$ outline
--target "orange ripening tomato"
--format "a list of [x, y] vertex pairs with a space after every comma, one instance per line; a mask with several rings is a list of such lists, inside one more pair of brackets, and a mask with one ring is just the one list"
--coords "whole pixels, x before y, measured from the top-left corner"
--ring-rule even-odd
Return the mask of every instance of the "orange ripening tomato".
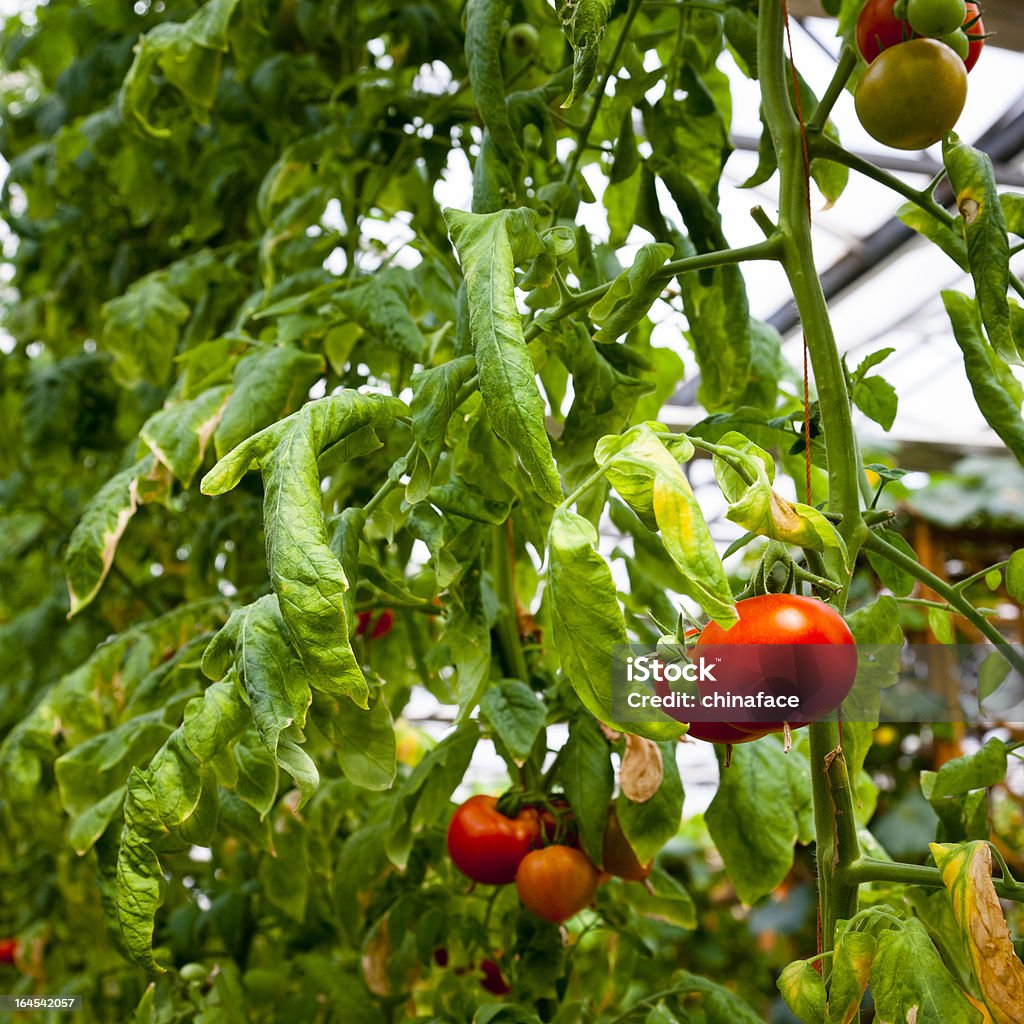
[[602, 859], [602, 867], [607, 874], [631, 881], [643, 881], [649, 876], [653, 866], [653, 859], [645, 865], [641, 864], [623, 831], [613, 804], [609, 809], [603, 838]]
[[599, 879], [599, 872], [581, 850], [559, 845], [532, 851], [524, 857], [517, 870], [515, 880], [519, 897], [524, 906], [540, 917], [555, 923], [561, 923], [574, 916], [590, 904], [595, 895]]

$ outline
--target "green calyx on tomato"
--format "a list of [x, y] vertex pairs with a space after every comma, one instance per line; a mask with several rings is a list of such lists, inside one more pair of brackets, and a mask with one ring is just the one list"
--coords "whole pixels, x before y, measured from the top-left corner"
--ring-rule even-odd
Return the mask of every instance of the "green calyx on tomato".
[[457, 809], [450, 823], [447, 835], [447, 846], [452, 862], [461, 873], [476, 882], [493, 885], [509, 884], [515, 879], [517, 870], [525, 856], [540, 843], [541, 831], [539, 816], [533, 807], [524, 808], [514, 817], [507, 817], [498, 810], [496, 797], [479, 795], [470, 798]]
[[855, 93], [855, 106], [860, 123], [874, 139], [890, 147], [906, 150], [920, 150], [937, 143], [955, 126], [966, 101], [967, 75], [964, 63], [949, 46], [932, 39], [916, 39], [885, 51], [868, 68], [860, 80]]
[[529, 853], [522, 859], [515, 876], [516, 887], [521, 902], [533, 913], [553, 923], [561, 923], [574, 916], [590, 904], [595, 895], [599, 879], [599, 872], [582, 851], [567, 846], [553, 845]]

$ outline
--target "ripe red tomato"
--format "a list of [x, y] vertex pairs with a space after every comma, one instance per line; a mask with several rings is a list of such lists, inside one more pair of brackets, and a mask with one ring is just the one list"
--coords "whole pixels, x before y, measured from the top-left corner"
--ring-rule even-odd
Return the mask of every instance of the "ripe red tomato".
[[0, 940], [0, 963], [14, 964], [18, 948], [18, 940], [14, 938], [4, 938]]
[[394, 621], [394, 615], [391, 609], [384, 609], [374, 622], [374, 614], [371, 610], [357, 612], [357, 621], [356, 636], [364, 636], [369, 629], [369, 639], [376, 639], [385, 635], [392, 629]]
[[486, 795], [478, 795], [470, 798], [457, 809], [448, 829], [447, 846], [452, 861], [460, 872], [476, 882], [495, 885], [511, 883], [516, 877], [517, 870], [525, 856], [540, 843], [540, 822], [535, 808], [525, 808], [514, 818], [507, 817], [497, 809], [497, 798]]
[[770, 729], [755, 731], [757, 727], [750, 723], [690, 722], [686, 737], [702, 740], [706, 742], [716, 743], [731, 744], [750, 742], [776, 730]]
[[[715, 662], [716, 690], [737, 694], [754, 694], [761, 691], [779, 696], [796, 695], [800, 706], [788, 720], [791, 727], [809, 722], [837, 708], [847, 696], [855, 680], [857, 665], [855, 642], [848, 626], [836, 610], [816, 599], [788, 594], [769, 594], [742, 600], [735, 605], [740, 620], [727, 630], [712, 621], [703, 629], [694, 653]], [[732, 723], [739, 731], [776, 731], [782, 728], [783, 722], [756, 721]], [[771, 710], [765, 717], [779, 713]]]
[[[908, 22], [898, 19], [893, 13], [894, 0], [867, 0], [859, 15], [856, 30], [857, 45], [865, 61], [870, 65], [884, 51], [917, 37]], [[966, 70], [970, 71], [976, 64], [984, 44], [984, 26], [980, 16], [979, 4], [970, 1], [966, 3], [966, 15], [963, 23], [964, 29], [971, 41], [968, 54], [964, 61]]]
[[604, 871], [608, 874], [632, 881], [644, 881], [649, 875], [653, 866], [653, 860], [645, 865], [641, 864], [623, 831], [613, 804], [609, 809], [603, 840], [602, 858]]
[[949, 46], [932, 39], [916, 39], [881, 53], [859, 80], [855, 94], [856, 112], [863, 126], [873, 138], [886, 145], [899, 149], [914, 150], [923, 149], [941, 140], [955, 125], [965, 104], [967, 92], [967, 75], [965, 64]]
[[480, 962], [480, 967], [483, 977], [481, 987], [493, 995], [502, 996], [509, 994], [512, 989], [502, 974], [501, 969], [495, 961], [490, 959], [485, 959]]
[[522, 903], [535, 914], [554, 923], [562, 923], [581, 911], [593, 900], [599, 880], [599, 872], [582, 851], [561, 845], [553, 845], [529, 853], [522, 859], [515, 877], [518, 894]]
[[857, 45], [865, 61], [870, 64], [883, 51], [907, 41], [912, 37], [912, 31], [907, 23], [896, 18], [892, 10], [896, 0], [867, 0], [859, 15], [856, 30]]

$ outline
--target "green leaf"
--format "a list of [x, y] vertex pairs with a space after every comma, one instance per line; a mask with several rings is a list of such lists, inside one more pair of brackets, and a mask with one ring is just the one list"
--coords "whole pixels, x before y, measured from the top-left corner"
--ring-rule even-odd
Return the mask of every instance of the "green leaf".
[[417, 286], [410, 272], [401, 268], [389, 268], [372, 276], [367, 282], [346, 290], [335, 296], [321, 312], [330, 321], [336, 320], [339, 314], [354, 322], [399, 354], [416, 362], [423, 362], [427, 351], [427, 341], [409, 310]]
[[962, 351], [966, 373], [979, 409], [988, 423], [1018, 461], [1024, 466], [1024, 421], [1021, 417], [1019, 403], [1015, 402], [994, 371], [994, 363], [1002, 360], [984, 338], [978, 304], [959, 292], [943, 291], [942, 298], [953, 327], [954, 336]]
[[611, 763], [609, 745], [597, 724], [591, 717], [583, 715], [572, 720], [558, 773], [579, 829], [583, 848], [595, 864], [603, 861], [603, 839], [609, 804], [614, 790], [614, 775]]
[[[884, 585], [898, 597], [904, 597], [911, 594], [916, 583], [914, 577], [879, 554], [869, 551], [867, 557], [870, 564]], [[880, 530], [876, 533], [888, 543], [917, 562], [917, 556], [910, 544], [901, 534], [891, 530]]]
[[514, 268], [542, 252], [544, 247], [537, 230], [537, 215], [527, 208], [480, 215], [445, 209], [445, 221], [463, 269], [469, 305], [470, 330], [483, 398], [496, 433], [515, 450], [541, 496], [553, 506], [562, 500], [561, 485], [545, 423], [545, 410], [515, 300]]
[[113, 356], [113, 371], [115, 378], [122, 386], [129, 387], [144, 381], [156, 385], [165, 383], [169, 374], [183, 324], [190, 314], [190, 309], [159, 277], [151, 276], [135, 283], [125, 294], [110, 300], [102, 307], [103, 327], [99, 347]]
[[691, 896], [675, 877], [655, 866], [648, 877], [653, 893], [644, 886], [631, 887], [629, 897], [630, 904], [637, 913], [684, 929], [693, 929], [697, 927], [697, 909]]
[[979, 708], [986, 699], [998, 691], [1010, 672], [1011, 666], [1004, 656], [997, 651], [992, 651], [985, 657], [979, 669], [978, 680], [978, 692]]
[[553, 516], [549, 539], [548, 597], [550, 604], [554, 641], [565, 675], [588, 711], [613, 728], [646, 736], [653, 739], [674, 738], [683, 730], [677, 722], [668, 721], [624, 727], [616, 723], [612, 701], [612, 648], [627, 644], [625, 625], [609, 566], [596, 550], [599, 535], [589, 521], [565, 508], [558, 508]]
[[139, 506], [139, 480], [154, 472], [154, 459], [147, 456], [134, 465], [112, 476], [87, 504], [70, 538], [65, 556], [65, 567], [70, 597], [70, 615], [74, 616], [93, 601], [110, 571], [120, 539]]
[[172, 404], [151, 416], [141, 428], [139, 435], [157, 461], [164, 466], [187, 488], [201, 465], [209, 438], [214, 432], [228, 403], [229, 387], [223, 386], [207, 389], [192, 399]]
[[728, 874], [742, 903], [752, 904], [781, 884], [792, 866], [795, 841], [806, 836], [808, 814], [811, 802], [809, 769], [805, 758], [793, 752], [787, 755], [772, 737], [733, 747], [730, 767], [722, 769], [719, 787], [705, 815], [711, 837], [722, 856]]
[[310, 877], [307, 832], [288, 812], [280, 816], [280, 827], [274, 829], [274, 850], [260, 859], [258, 875], [261, 888], [268, 902], [296, 922], [304, 922], [310, 891]]
[[649, 800], [637, 803], [620, 793], [616, 801], [616, 812], [623, 832], [641, 864], [646, 863], [676, 835], [680, 827], [684, 797], [683, 788], [675, 758], [677, 744], [673, 741], [660, 744], [664, 772], [661, 784], [655, 793]]
[[1024, 549], [1018, 549], [1011, 554], [1005, 572], [1006, 588], [1010, 597], [1017, 601], [1024, 601]]
[[[736, 620], [732, 591], [722, 563], [699, 505], [676, 459], [691, 457], [694, 448], [686, 438], [669, 438], [660, 424], [639, 424], [622, 435], [601, 438], [595, 450], [595, 458], [612, 484], [649, 528], [660, 531], [663, 545], [681, 575], [681, 591], [697, 602], [705, 612], [726, 628]], [[673, 443], [673, 453], [669, 452], [665, 443]]]
[[666, 261], [673, 255], [673, 247], [667, 244], [651, 243], [638, 250], [630, 267], [616, 278], [602, 297], [589, 310], [590, 319], [600, 328], [594, 336], [594, 341], [599, 344], [610, 344], [625, 334], [643, 319], [666, 286], [665, 279], [658, 275]]
[[898, 398], [894, 387], [887, 381], [877, 375], [872, 375], [863, 378], [856, 383], [853, 390], [853, 401], [864, 414], [879, 424], [886, 431], [890, 430], [896, 417], [898, 406]]
[[804, 1024], [824, 1024], [825, 1018], [826, 995], [824, 981], [821, 974], [805, 961], [797, 961], [788, 965], [782, 972], [777, 982], [778, 989], [789, 1010]]
[[388, 705], [381, 696], [366, 711], [344, 699], [332, 702], [329, 725], [325, 725], [325, 729], [338, 751], [339, 762], [345, 776], [356, 785], [369, 790], [382, 791], [391, 788], [396, 775], [396, 739], [393, 720]]
[[411, 504], [424, 500], [430, 490], [433, 474], [443, 449], [448, 423], [455, 409], [455, 400], [463, 386], [475, 372], [476, 362], [471, 356], [463, 356], [414, 375], [412, 379], [413, 395], [411, 402], [412, 428], [416, 443], [415, 453], [408, 466], [409, 481], [406, 487], [406, 498]]
[[1004, 780], [1007, 768], [1007, 753], [1005, 744], [997, 738], [990, 738], [977, 753], [959, 757], [945, 763], [937, 773], [922, 772], [922, 788], [927, 798], [933, 803], [951, 797], [960, 797], [972, 790], [985, 789], [999, 784]]
[[923, 924], [912, 917], [897, 927], [885, 931], [878, 937], [877, 950], [871, 974], [871, 988], [878, 1018], [891, 1021], [914, 1021], [918, 1024], [981, 1024], [982, 1016], [969, 1002], [944, 965], [933, 945]]
[[571, 107], [583, 96], [595, 75], [605, 29], [613, 8], [613, 0], [576, 0], [576, 2], [563, 4], [559, 13], [566, 39], [573, 48], [574, 54], [572, 86], [570, 94], [562, 104], [563, 109]]
[[242, 358], [235, 367], [231, 394], [214, 434], [215, 450], [219, 458], [245, 440], [299, 406], [306, 400], [309, 389], [323, 371], [325, 362], [321, 356], [288, 347], [268, 346], [259, 348]]
[[547, 710], [528, 685], [518, 680], [507, 679], [486, 689], [480, 701], [481, 713], [493, 730], [496, 736], [517, 764], [523, 764], [529, 756], [545, 722]]
[[320, 781], [316, 766], [296, 743], [302, 741], [307, 711], [312, 699], [311, 688], [317, 685], [292, 648], [276, 596], [268, 595], [249, 605], [234, 611], [226, 624], [211, 642], [203, 656], [202, 669], [209, 679], [224, 677], [232, 664], [244, 687], [261, 741], [280, 766], [292, 775], [300, 790], [303, 804], [309, 799]]
[[876, 938], [869, 933], [851, 930], [846, 921], [838, 922], [829, 991], [827, 1024], [853, 1024], [867, 988], [876, 951]]
[[944, 609], [930, 607], [926, 610], [930, 630], [940, 644], [952, 644], [954, 640], [954, 632], [952, 616], [950, 612]]
[[969, 271], [967, 244], [962, 232], [943, 223], [929, 212], [921, 209], [917, 204], [908, 202], [898, 209], [897, 215], [903, 223], [935, 244], [963, 270]]
[[1003, 575], [1001, 569], [995, 568], [986, 573], [984, 577], [985, 582], [990, 591], [995, 591], [999, 589], [1003, 581]]
[[153, 125], [150, 120], [151, 112], [164, 81], [176, 88], [190, 104], [194, 116], [203, 124], [208, 122], [208, 110], [213, 106], [221, 70], [221, 54], [227, 50], [227, 28], [239, 0], [210, 0], [185, 22], [163, 22], [143, 35], [135, 49], [135, 58], [122, 86], [118, 104], [125, 121], [141, 133], [157, 138], [170, 138], [170, 128]]
[[336, 695], [346, 695], [365, 708], [368, 689], [350, 645], [343, 595], [349, 584], [341, 565], [329, 548], [321, 501], [317, 457], [327, 448], [363, 428], [383, 429], [407, 408], [395, 398], [347, 391], [310, 403], [291, 416], [258, 433], [225, 455], [202, 480], [202, 493], [215, 496], [235, 488], [249, 468], [260, 467], [264, 483], [264, 524], [267, 537], [268, 568], [286, 631], [315, 687]]
[[485, 126], [498, 152], [507, 164], [517, 167], [523, 162], [523, 156], [518, 134], [513, 127], [506, 102], [505, 84], [502, 72], [502, 47], [509, 4], [506, 0], [468, 0], [465, 11], [466, 26], [465, 43], [465, 54], [474, 100]]
[[1019, 345], [1015, 342], [1007, 296], [1009, 280], [1009, 246], [1006, 223], [999, 199], [992, 162], [988, 155], [958, 140], [951, 142], [947, 140], [943, 145], [943, 159], [961, 216], [960, 225], [966, 239], [969, 266], [975, 286], [981, 318], [993, 348], [1000, 358], [1012, 363], [1020, 363]]
[[478, 723], [471, 720], [461, 724], [440, 743], [425, 755], [398, 791], [388, 829], [385, 847], [388, 860], [401, 870], [405, 868], [412, 846], [414, 832], [427, 825], [435, 825], [446, 818], [451, 794], [464, 775], [480, 735]]

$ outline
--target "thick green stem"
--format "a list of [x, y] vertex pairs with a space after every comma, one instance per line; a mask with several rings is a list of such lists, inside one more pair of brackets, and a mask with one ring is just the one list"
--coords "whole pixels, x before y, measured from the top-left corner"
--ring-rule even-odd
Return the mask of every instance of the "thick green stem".
[[[774, 143], [780, 170], [779, 230], [783, 241], [783, 263], [800, 316], [817, 387], [825, 444], [828, 455], [829, 511], [842, 516], [837, 528], [847, 545], [847, 562], [832, 556], [828, 574], [845, 582], [837, 603], [844, 608], [856, 555], [869, 532], [861, 514], [857, 452], [845, 374], [830, 323], [826, 301], [814, 266], [808, 184], [800, 124], [792, 108], [783, 47], [784, 9], [780, 0], [761, 0], [758, 35], [758, 58], [765, 121]], [[816, 835], [822, 951], [832, 949], [836, 922], [856, 912], [857, 885], [844, 880], [841, 869], [859, 857], [853, 801], [845, 760], [836, 751], [840, 743], [836, 724], [824, 722], [810, 725], [811, 767]]]
[[511, 540], [505, 523], [492, 527], [492, 541], [491, 564], [495, 589], [502, 604], [495, 627], [498, 637], [503, 669], [510, 677], [524, 681], [528, 680], [528, 671], [519, 634], [516, 592], [511, 553]]
[[[937, 888], [944, 888], [944, 883], [939, 870], [934, 867], [884, 861], [871, 858], [861, 858], [845, 867], [842, 875], [847, 881], [857, 884], [864, 884], [874, 882], [887, 882]], [[1024, 903], [1024, 884], [1013, 879], [1005, 878], [993, 880], [996, 892], [1002, 898]]]

